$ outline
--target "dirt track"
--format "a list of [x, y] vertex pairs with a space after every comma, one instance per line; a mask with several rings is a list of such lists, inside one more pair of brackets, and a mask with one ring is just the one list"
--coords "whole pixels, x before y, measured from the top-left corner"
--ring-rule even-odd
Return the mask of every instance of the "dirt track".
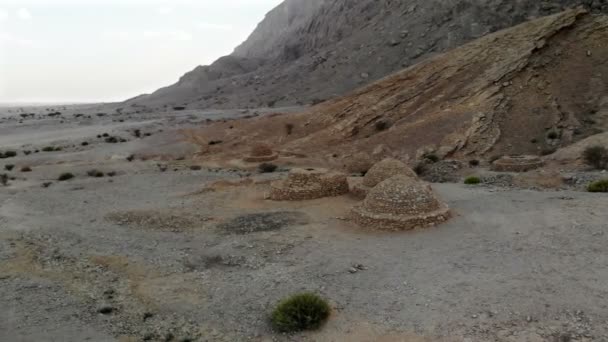
[[[173, 136], [169, 130], [147, 138], [114, 145], [95, 142], [82, 152], [79, 148], [2, 160], [0, 164], [33, 165], [33, 173], [10, 172], [19, 176], [7, 187], [0, 187], [0, 321], [0, 341], [123, 341], [187, 339], [206, 341], [311, 341], [424, 341], [429, 340], [470, 341], [557, 341], [568, 336], [575, 341], [608, 341], [608, 289], [606, 196], [578, 192], [540, 192], [511, 189], [472, 188], [457, 184], [434, 185], [437, 191], [453, 209], [456, 217], [438, 228], [394, 234], [366, 231], [342, 219], [355, 201], [347, 197], [296, 203], [276, 203], [263, 200], [267, 185], [261, 180], [282, 175], [254, 176], [262, 183], [214, 187], [215, 191], [201, 191], [209, 181], [244, 179], [249, 171], [190, 170], [191, 159], [166, 161], [168, 154], [177, 158], [190, 147], [167, 137]], [[267, 325], [267, 313], [281, 297], [302, 290], [316, 291], [331, 301], [334, 311], [331, 320], [320, 332], [293, 336], [275, 336]], [[129, 161], [116, 157], [149, 150], [162, 141], [165, 160]], [[77, 178], [44, 188], [40, 185], [64, 171], [73, 171]], [[91, 168], [117, 172], [116, 177], [90, 178], [84, 174]], [[83, 137], [65, 134], [61, 141], [77, 144]], [[119, 136], [125, 132], [120, 126], [111, 132]], [[168, 166], [165, 172], [160, 171], [158, 163]], [[129, 130], [138, 123], [126, 122]]]

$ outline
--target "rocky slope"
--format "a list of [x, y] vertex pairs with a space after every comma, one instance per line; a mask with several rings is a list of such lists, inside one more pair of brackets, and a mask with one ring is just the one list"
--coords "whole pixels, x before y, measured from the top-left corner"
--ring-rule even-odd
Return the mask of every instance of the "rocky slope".
[[[358, 90], [351, 95], [326, 102], [300, 114], [259, 118], [235, 122], [219, 123], [203, 129], [197, 135], [210, 139], [223, 141], [230, 151], [217, 147], [219, 152], [237, 154], [245, 150], [255, 141], [264, 141], [274, 145], [277, 149], [339, 161], [353, 152], [364, 151], [383, 157], [389, 155], [404, 159], [429, 152], [444, 156], [467, 158], [507, 154], [543, 154], [608, 129], [608, 45], [608, 15], [592, 15], [581, 9], [571, 10], [525, 23], [510, 29], [491, 34], [444, 54], [436, 56]], [[288, 124], [292, 127], [288, 135], [285, 128]]]
[[583, 5], [592, 10], [608, 12], [608, 0], [520, 0], [460, 0], [456, 1], [428, 0], [287, 0], [267, 15], [250, 37], [229, 56], [222, 58], [210, 66], [199, 67], [185, 75], [175, 84], [149, 95], [130, 100], [127, 104], [154, 108], [186, 105], [190, 108], [220, 107], [257, 107], [269, 105], [283, 105], [304, 104], [338, 96], [392, 73], [489, 33], [518, 24], [528, 19], [558, 12], [567, 7]]

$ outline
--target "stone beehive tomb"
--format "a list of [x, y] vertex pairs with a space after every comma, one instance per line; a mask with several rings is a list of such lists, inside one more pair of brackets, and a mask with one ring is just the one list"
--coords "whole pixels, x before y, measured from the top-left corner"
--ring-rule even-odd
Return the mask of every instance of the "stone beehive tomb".
[[362, 199], [366, 196], [370, 189], [374, 187], [381, 182], [396, 175], [402, 175], [416, 179], [417, 179], [416, 173], [404, 163], [398, 160], [390, 158], [387, 158], [373, 165], [362, 179], [351, 179], [351, 194], [356, 197]]
[[370, 190], [364, 201], [359, 205], [355, 206], [351, 212], [351, 219], [362, 226], [382, 230], [407, 230], [435, 225], [446, 221], [450, 215], [448, 206], [437, 199], [429, 185], [422, 182], [415, 178], [404, 175], [397, 175], [381, 182]]
[[500, 172], [524, 172], [539, 168], [539, 167], [543, 166], [543, 161], [539, 157], [535, 156], [528, 156], [525, 155], [521, 156], [504, 156], [497, 160], [492, 164], [492, 170]]
[[338, 196], [348, 193], [349, 189], [346, 175], [341, 173], [329, 171], [325, 169], [292, 169], [289, 173], [287, 179], [276, 181], [271, 184], [271, 189], [268, 198], [272, 200], [281, 201], [286, 201], [307, 200], [328, 197]]
[[272, 161], [278, 159], [278, 154], [274, 152], [268, 145], [264, 144], [255, 144], [250, 151], [250, 155], [244, 158], [244, 161], [249, 162], [255, 163]]

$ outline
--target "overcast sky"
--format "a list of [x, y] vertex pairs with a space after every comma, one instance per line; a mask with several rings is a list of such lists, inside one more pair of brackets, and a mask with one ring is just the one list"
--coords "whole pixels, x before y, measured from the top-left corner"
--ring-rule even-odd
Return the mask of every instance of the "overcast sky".
[[219, 57], [231, 53], [235, 46], [244, 40], [269, 10], [279, 4], [282, 0], [182, 0], [166, 1], [142, 0], [0, 0], [0, 102], [75, 102], [120, 101], [174, 83], [181, 75], [199, 65], [209, 64]]

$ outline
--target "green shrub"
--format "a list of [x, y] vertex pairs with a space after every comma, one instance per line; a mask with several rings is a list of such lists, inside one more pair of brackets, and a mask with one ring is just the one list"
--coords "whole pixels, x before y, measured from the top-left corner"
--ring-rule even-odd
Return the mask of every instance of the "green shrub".
[[608, 179], [603, 179], [605, 180], [600, 180], [593, 182], [588, 186], [587, 190], [590, 192], [598, 193], [599, 192], [608, 192]]
[[291, 135], [293, 131], [294, 127], [294, 124], [290, 123], [286, 123], [288, 124], [285, 124], [285, 130], [287, 135]]
[[391, 124], [389, 121], [383, 120], [378, 120], [374, 125], [376, 130], [379, 131], [383, 131], [389, 128], [390, 128]]
[[94, 169], [93, 170], [89, 170], [87, 173], [88, 176], [91, 177], [100, 178], [104, 177], [104, 173], [101, 171]]
[[435, 163], [439, 161], [440, 159], [438, 156], [432, 153], [431, 153], [424, 155], [424, 159], [425, 159], [433, 163]]
[[4, 157], [7, 158], [9, 158], [17, 156], [17, 152], [15, 151], [7, 151], [4, 153]]
[[294, 332], [306, 330], [311, 330], [319, 328], [328, 318], [330, 313], [330, 306], [323, 298], [311, 293], [302, 293], [293, 295], [280, 302], [271, 314], [271, 323], [274, 329], [280, 332]]
[[58, 178], [59, 181], [66, 181], [71, 179], [75, 177], [72, 173], [66, 172], [67, 173], [62, 173]]
[[43, 150], [41, 151], [46, 152], [51, 152], [55, 151], [55, 147], [51, 146], [47, 146], [41, 149]]
[[277, 166], [277, 165], [270, 163], [263, 163], [259, 165], [258, 168], [261, 173], [271, 173], [276, 171], [278, 167]]
[[608, 149], [602, 146], [593, 146], [585, 149], [583, 153], [583, 157], [586, 163], [592, 166], [597, 169], [605, 169], [608, 165]]
[[13, 170], [13, 169], [15, 165], [11, 164], [5, 165], [5, 170], [9, 171]]
[[555, 131], [552, 131], [547, 134], [547, 138], [551, 140], [554, 140], [559, 138], [559, 133]]
[[481, 183], [481, 179], [479, 177], [475, 176], [469, 176], [471, 177], [467, 177], [464, 181], [464, 184], [471, 185], [476, 185]]

